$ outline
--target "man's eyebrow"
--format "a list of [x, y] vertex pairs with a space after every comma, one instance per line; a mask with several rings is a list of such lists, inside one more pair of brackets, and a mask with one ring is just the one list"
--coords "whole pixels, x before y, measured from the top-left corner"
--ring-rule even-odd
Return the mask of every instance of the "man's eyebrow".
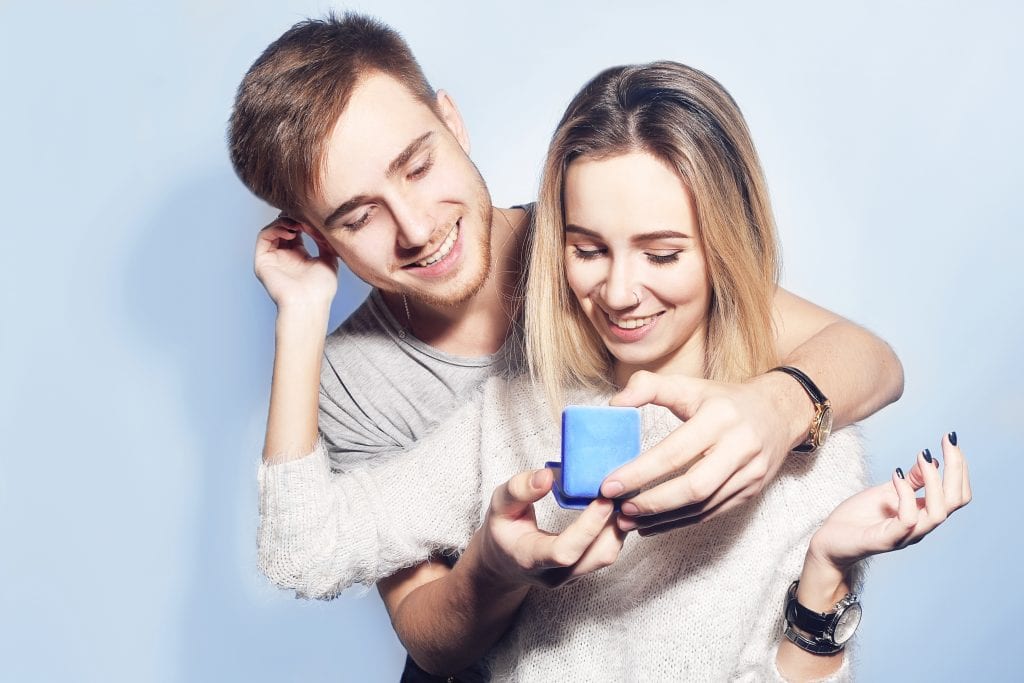
[[386, 171], [386, 175], [390, 177], [398, 173], [419, 150], [427, 143], [434, 133], [431, 131], [420, 136], [410, 143], [389, 165]]
[[[389, 178], [402, 169], [415, 154], [431, 139], [434, 133], [430, 131], [413, 140], [403, 151], [392, 160], [385, 172]], [[332, 211], [324, 221], [324, 227], [329, 228], [342, 216], [369, 200], [368, 195], [359, 195], [346, 201]]]
[[370, 198], [366, 195], [359, 195], [346, 201], [334, 210], [324, 221], [324, 228], [331, 228], [333, 223], [353, 209], [366, 202]]
[[[661, 239], [690, 239], [691, 236], [681, 232], [670, 230], [662, 230], [634, 235], [630, 240], [634, 242], [642, 242], [653, 241]], [[592, 230], [573, 224], [567, 224], [565, 227], [565, 233], [573, 233], [580, 234], [597, 239], [603, 239], [600, 234]]]

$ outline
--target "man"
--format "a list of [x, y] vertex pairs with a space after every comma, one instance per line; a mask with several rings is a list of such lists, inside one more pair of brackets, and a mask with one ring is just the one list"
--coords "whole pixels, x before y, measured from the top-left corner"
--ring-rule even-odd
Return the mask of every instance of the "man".
[[[232, 160], [241, 179], [256, 194], [281, 210], [283, 218], [260, 233], [255, 270], [278, 307], [276, 356], [264, 459], [269, 468], [309, 457], [321, 432], [336, 465], [405, 449], [434, 428], [488, 376], [505, 368], [513, 354], [505, 350], [517, 317], [515, 290], [522, 274], [521, 253], [528, 239], [529, 223], [525, 210], [492, 208], [484, 182], [469, 158], [469, 136], [453, 100], [444, 92], [434, 93], [405, 43], [393, 31], [363, 16], [300, 23], [272, 44], [248, 72], [239, 90], [230, 132]], [[644, 376], [630, 382], [618, 398], [620, 404], [660, 403], [686, 419], [690, 439], [674, 434], [604, 483], [604, 494], [628, 499], [629, 524], [656, 532], [723, 513], [759, 493], [791, 449], [826, 438], [829, 407], [818, 394], [829, 396], [837, 427], [859, 420], [900, 396], [903, 370], [888, 346], [865, 331], [780, 289], [775, 301], [779, 356], [811, 377], [820, 393], [782, 372], [770, 372], [739, 386], [681, 378], [669, 384]], [[416, 660], [435, 672], [456, 670], [484, 652], [514, 616], [514, 605], [485, 624], [460, 622], [444, 633], [430, 633], [408, 604], [446, 606], [429, 595], [450, 570], [435, 562], [400, 572], [378, 586], [401, 638]], [[336, 289], [337, 256], [375, 289], [365, 303], [324, 342], [329, 306]], [[315, 239], [320, 253], [314, 259], [301, 247], [300, 230]], [[528, 505], [530, 494], [510, 489], [506, 494]], [[658, 479], [666, 481], [638, 495], [632, 494]], [[460, 643], [456, 653], [444, 641]]]

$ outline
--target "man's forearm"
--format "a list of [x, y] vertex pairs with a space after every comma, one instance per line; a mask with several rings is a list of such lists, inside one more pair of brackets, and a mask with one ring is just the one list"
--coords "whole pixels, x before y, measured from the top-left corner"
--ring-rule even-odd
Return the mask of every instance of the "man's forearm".
[[478, 562], [479, 532], [455, 566], [441, 577], [419, 585], [402, 598], [397, 606], [391, 607], [392, 621], [396, 632], [412, 658], [425, 670], [436, 675], [452, 675], [480, 660], [508, 629], [528, 591], [527, 586], [511, 587], [495, 580], [482, 571]]
[[303, 305], [279, 309], [276, 325], [275, 358], [266, 436], [263, 454], [264, 461], [269, 464], [300, 458], [312, 451], [318, 437], [319, 376], [329, 312], [326, 306]]
[[[782, 364], [797, 367], [810, 377], [832, 403], [834, 428], [840, 428], [866, 418], [902, 396], [904, 378], [902, 366], [892, 349], [883, 341], [866, 330], [846, 320], [840, 319], [829, 324], [782, 359]], [[793, 446], [807, 438], [807, 429], [813, 415], [813, 407], [804, 390], [794, 379], [782, 373], [769, 373], [754, 381], [770, 384], [781, 408], [780, 414], [788, 416]]]
[[[834, 428], [840, 428], [866, 418], [902, 396], [904, 378], [902, 365], [890, 346], [869, 331], [779, 287], [775, 297], [775, 321], [779, 354], [782, 364], [797, 367], [810, 377], [832, 404]], [[781, 373], [768, 373], [753, 380], [771, 396], [780, 416], [785, 416], [792, 446], [800, 443], [807, 437], [807, 429], [814, 414], [812, 403], [796, 380]]]

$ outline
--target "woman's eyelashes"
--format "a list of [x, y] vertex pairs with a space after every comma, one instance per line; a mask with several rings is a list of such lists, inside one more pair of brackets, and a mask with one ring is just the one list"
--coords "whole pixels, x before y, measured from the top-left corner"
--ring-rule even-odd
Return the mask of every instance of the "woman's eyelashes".
[[656, 253], [646, 253], [647, 259], [656, 265], [661, 265], [673, 263], [678, 261], [681, 250], [675, 250], [675, 251]]
[[577, 245], [573, 245], [573, 253], [576, 258], [583, 260], [590, 260], [595, 259], [603, 255], [607, 249], [588, 247], [584, 247]]
[[[656, 252], [643, 252], [650, 263], [657, 265], [667, 265], [678, 261], [681, 250], [659, 250]], [[587, 247], [577, 245], [573, 245], [573, 255], [580, 260], [592, 260], [604, 256], [607, 252], [607, 248]]]

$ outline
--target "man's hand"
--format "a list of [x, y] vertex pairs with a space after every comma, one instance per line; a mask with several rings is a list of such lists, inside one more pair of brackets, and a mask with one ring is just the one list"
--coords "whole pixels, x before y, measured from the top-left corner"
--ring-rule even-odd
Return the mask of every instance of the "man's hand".
[[[329, 305], [337, 290], [338, 258], [336, 254], [319, 233], [285, 217], [281, 216], [260, 231], [255, 249], [254, 264], [255, 273], [278, 308], [293, 305]], [[317, 257], [310, 255], [303, 244], [301, 237], [303, 232], [310, 235], [319, 248]]]
[[605, 499], [594, 500], [563, 533], [555, 535], [538, 529], [533, 504], [551, 491], [554, 473], [547, 469], [522, 472], [495, 489], [484, 525], [474, 538], [478, 543], [477, 561], [484, 578], [500, 589], [513, 590], [531, 586], [556, 587], [611, 564], [618, 558], [626, 533], [615, 525], [613, 514], [613, 503]]
[[[667, 407], [685, 423], [636, 459], [611, 473], [602, 484], [602, 496], [628, 499], [622, 505], [618, 528], [627, 530], [638, 528], [641, 535], [648, 535], [695, 523], [730, 510], [756, 496], [775, 475], [793, 444], [792, 421], [780, 416], [778, 402], [768, 391], [772, 385], [768, 383], [730, 384], [681, 376], [658, 375], [641, 370], [632, 376], [624, 389], [611, 401], [611, 405], [638, 406], [651, 403]], [[806, 410], [806, 425], [810, 424], [813, 408], [807, 399]], [[657, 481], [663, 482], [641, 493], [635, 493]]]

